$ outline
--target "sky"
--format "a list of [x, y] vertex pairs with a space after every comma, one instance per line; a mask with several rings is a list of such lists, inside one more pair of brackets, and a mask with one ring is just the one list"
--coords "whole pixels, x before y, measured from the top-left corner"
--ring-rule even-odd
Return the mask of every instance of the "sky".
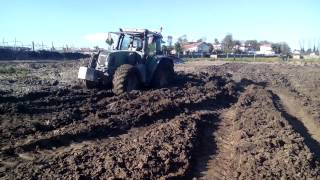
[[109, 31], [117, 31], [121, 28], [147, 28], [151, 30], [158, 30], [163, 27], [162, 33], [164, 37], [171, 35], [175, 39], [185, 34], [190, 42], [205, 37], [208, 42], [213, 42], [214, 38], [221, 40], [226, 34], [231, 33], [234, 39], [241, 40], [255, 39], [259, 41], [264, 40], [275, 42], [287, 42], [292, 49], [298, 49], [302, 43], [306, 49], [320, 42], [320, 0], [175, 0], [123, 0], [119, 1], [109, 0], [54, 0], [50, 1], [38, 0], [0, 0], [0, 45], [7, 42], [12, 45], [16, 39], [17, 44], [29, 45], [33, 41], [37, 44], [53, 45], [57, 47], [67, 46], [78, 47], [92, 47], [96, 45], [106, 47], [104, 41]]

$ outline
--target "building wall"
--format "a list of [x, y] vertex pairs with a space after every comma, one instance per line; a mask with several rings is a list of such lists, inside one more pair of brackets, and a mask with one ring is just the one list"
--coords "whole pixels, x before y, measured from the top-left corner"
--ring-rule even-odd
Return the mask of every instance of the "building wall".
[[206, 53], [209, 53], [209, 49], [210, 49], [208, 45], [204, 43], [202, 44], [200, 44], [198, 48], [198, 51]]
[[260, 51], [257, 52], [257, 54], [270, 55], [274, 55], [275, 53], [272, 49], [271, 45], [261, 45], [260, 47]]

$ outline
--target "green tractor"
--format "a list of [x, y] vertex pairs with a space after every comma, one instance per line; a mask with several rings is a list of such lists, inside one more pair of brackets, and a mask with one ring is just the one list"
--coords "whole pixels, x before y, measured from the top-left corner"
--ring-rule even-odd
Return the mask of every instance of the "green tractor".
[[78, 75], [79, 79], [83, 80], [88, 88], [103, 87], [112, 87], [112, 89], [115, 94], [119, 94], [133, 90], [137, 90], [143, 87], [152, 87], [159, 88], [167, 86], [174, 79], [174, 58], [172, 57], [163, 55], [161, 50], [162, 36], [160, 33], [150, 31], [146, 29], [131, 29], [123, 30], [121, 28], [119, 32], [111, 32], [119, 37], [114, 50], [110, 51], [99, 51], [98, 53], [93, 55], [89, 62], [87, 67], [80, 67]]

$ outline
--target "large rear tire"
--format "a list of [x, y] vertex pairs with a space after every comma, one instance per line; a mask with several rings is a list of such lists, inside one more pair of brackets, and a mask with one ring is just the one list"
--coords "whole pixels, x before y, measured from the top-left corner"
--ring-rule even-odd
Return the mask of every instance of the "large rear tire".
[[172, 62], [170, 61], [163, 61], [162, 63], [161, 61], [157, 68], [153, 76], [152, 80], [151, 85], [156, 88], [160, 88], [168, 86], [173, 81], [174, 77], [174, 66]]
[[96, 82], [85, 80], [83, 81], [85, 81], [85, 85], [87, 89], [93, 89], [97, 87]]
[[138, 90], [140, 87], [140, 83], [139, 72], [137, 68], [133, 66], [128, 64], [125, 64], [121, 66], [115, 71], [113, 78], [113, 92], [118, 95], [123, 93], [125, 92], [129, 92], [133, 90]]

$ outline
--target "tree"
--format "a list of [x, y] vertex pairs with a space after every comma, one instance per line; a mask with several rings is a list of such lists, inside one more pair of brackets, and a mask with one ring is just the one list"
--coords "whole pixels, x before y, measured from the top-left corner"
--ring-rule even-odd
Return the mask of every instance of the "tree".
[[233, 43], [235, 45], [236, 45], [240, 46], [241, 44], [242, 43], [238, 40], [234, 40]]
[[290, 49], [289, 45], [285, 42], [281, 42], [283, 43], [280, 43], [280, 48], [281, 54], [286, 55], [288, 55], [290, 53]]
[[280, 46], [282, 46], [278, 43], [272, 43], [271, 45], [272, 49], [276, 54], [280, 54], [281, 52]]
[[248, 40], [246, 41], [245, 42], [245, 46], [249, 48], [249, 50], [257, 51], [260, 50], [260, 45], [257, 40]]
[[167, 35], [167, 41], [168, 47], [171, 47], [172, 45], [172, 41], [173, 37], [169, 35], [168, 37]]
[[178, 55], [179, 58], [180, 56], [181, 51], [182, 53], [182, 47], [180, 42], [176, 42], [175, 45], [175, 50]]
[[173, 49], [173, 47], [164, 45], [163, 44], [162, 49], [163, 53], [167, 55], [170, 54]]
[[220, 44], [219, 40], [216, 38], [214, 40], [214, 44], [216, 45]]
[[166, 45], [162, 45], [162, 50], [164, 54], [168, 54], [168, 47]]
[[289, 45], [285, 42], [281, 42], [283, 43], [273, 43], [271, 44], [272, 48], [273, 51], [277, 54], [288, 55], [286, 54], [290, 53], [290, 49]]
[[273, 44], [271, 42], [264, 40], [262, 41], [260, 41], [259, 44]]
[[222, 48], [225, 53], [227, 53], [227, 55], [232, 52], [234, 45], [233, 38], [231, 34], [227, 34], [222, 41]]
[[179, 41], [180, 45], [185, 43], [188, 42], [187, 37], [187, 35], [183, 35], [178, 38], [178, 43]]
[[205, 37], [203, 37], [199, 39], [198, 38], [197, 42], [206, 42], [207, 38]]
[[99, 46], [94, 46], [94, 48], [97, 52], [98, 51], [100, 50]]
[[213, 45], [211, 43], [207, 43], [207, 44], [209, 47], [209, 53], [211, 54], [213, 51]]
[[310, 49], [309, 47], [306, 52], [308, 54], [310, 54], [312, 51], [311, 47]]

